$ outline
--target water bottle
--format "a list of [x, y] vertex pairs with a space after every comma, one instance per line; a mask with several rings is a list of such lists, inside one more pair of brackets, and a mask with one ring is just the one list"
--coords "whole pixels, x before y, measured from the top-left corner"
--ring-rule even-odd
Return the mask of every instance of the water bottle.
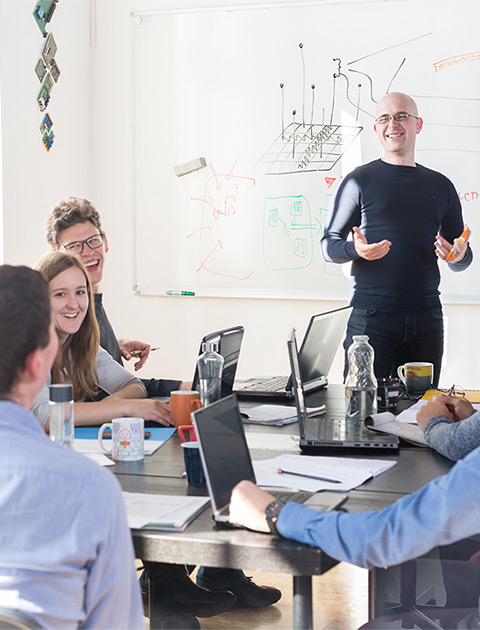
[[49, 386], [50, 424], [50, 439], [55, 442], [62, 444], [69, 447], [73, 447], [74, 435], [73, 391], [72, 384], [55, 384]]
[[221, 398], [221, 383], [224, 361], [223, 356], [218, 353], [218, 343], [216, 342], [207, 342], [202, 344], [202, 353], [197, 360], [197, 365], [199, 381], [200, 399], [203, 407], [207, 406]]
[[374, 355], [374, 351], [372, 347], [368, 342], [368, 336], [364, 335], [353, 336], [353, 342], [348, 351], [348, 373], [345, 384], [346, 406], [346, 419], [357, 421], [359, 425], [366, 417], [377, 411], [376, 400], [377, 381], [373, 369]]

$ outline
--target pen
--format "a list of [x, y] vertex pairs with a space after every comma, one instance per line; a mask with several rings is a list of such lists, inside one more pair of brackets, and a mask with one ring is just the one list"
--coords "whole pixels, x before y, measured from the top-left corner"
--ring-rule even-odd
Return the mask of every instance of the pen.
[[[449, 252], [446, 259], [446, 262], [450, 262], [452, 258], [458, 251], [456, 246], [453, 246], [451, 250]], [[469, 230], [467, 226], [465, 226], [465, 228], [459, 238], [462, 242], [468, 236]]]
[[278, 474], [288, 474], [307, 478], [314, 479], [331, 483], [342, 483], [340, 480], [332, 479], [319, 476], [311, 475], [292, 471], [286, 470], [279, 468], [277, 471]]
[[[136, 355], [140, 355], [142, 351], [143, 350], [134, 350], [129, 353], [134, 356]], [[150, 347], [150, 352], [152, 352], [160, 349], [160, 347], [152, 347], [151, 349]]]
[[195, 292], [193, 291], [173, 290], [168, 290], [167, 292], [166, 290], [166, 295], [175, 296], [195, 296]]
[[453, 392], [454, 394], [455, 388], [455, 384], [453, 384], [451, 388], [448, 390], [447, 395], [448, 396], [452, 396]]

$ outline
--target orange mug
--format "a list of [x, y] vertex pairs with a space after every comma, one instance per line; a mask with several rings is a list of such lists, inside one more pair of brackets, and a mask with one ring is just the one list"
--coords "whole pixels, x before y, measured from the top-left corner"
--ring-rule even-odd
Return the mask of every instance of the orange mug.
[[192, 423], [190, 414], [201, 407], [200, 396], [199, 391], [178, 390], [180, 391], [172, 391], [170, 397], [173, 420], [176, 427], [184, 425], [191, 425]]

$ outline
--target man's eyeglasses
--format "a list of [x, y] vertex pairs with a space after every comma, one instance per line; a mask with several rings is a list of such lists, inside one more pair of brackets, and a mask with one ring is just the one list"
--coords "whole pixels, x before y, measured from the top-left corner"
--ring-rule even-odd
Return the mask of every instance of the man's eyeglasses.
[[84, 247], [86, 245], [92, 250], [102, 247], [104, 240], [104, 233], [99, 233], [81, 241], [77, 241], [69, 243], [62, 247], [70, 254], [75, 255], [79, 255], [83, 253]]
[[387, 124], [393, 119], [397, 122], [404, 122], [411, 118], [418, 119], [418, 117], [404, 112], [400, 112], [393, 115], [394, 116], [388, 115], [383, 115], [375, 119], [376, 124], [383, 125]]

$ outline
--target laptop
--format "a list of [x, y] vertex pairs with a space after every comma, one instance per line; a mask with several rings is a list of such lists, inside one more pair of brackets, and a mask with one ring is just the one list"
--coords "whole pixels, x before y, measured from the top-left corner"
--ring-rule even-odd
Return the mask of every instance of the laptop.
[[[208, 342], [217, 342], [218, 346], [218, 352], [224, 357], [224, 363], [222, 375], [221, 392], [221, 397], [223, 398], [231, 394], [233, 388], [239, 355], [244, 334], [244, 329], [241, 325], [214, 332], [204, 336], [200, 344], [199, 354], [202, 354], [202, 344]], [[198, 371], [196, 367], [193, 379], [192, 391], [200, 391], [199, 383]]]
[[287, 343], [294, 388], [294, 392], [297, 411], [300, 438], [299, 442], [300, 448], [304, 453], [312, 455], [317, 454], [330, 454], [342, 451], [353, 452], [358, 452], [362, 450], [385, 450], [398, 449], [399, 443], [397, 436], [383, 435], [368, 430], [363, 421], [359, 426], [357, 421], [350, 421], [345, 418], [329, 418], [327, 409], [327, 414], [320, 417], [309, 417], [307, 413], [298, 351], [297, 346], [295, 329], [293, 329]]
[[[312, 316], [306, 331], [299, 353], [299, 363], [305, 391], [310, 392], [327, 386], [327, 378], [339, 345], [345, 334], [347, 323], [353, 307], [349, 306]], [[276, 397], [289, 398], [294, 396], [291, 377], [285, 376], [278, 377], [260, 377], [237, 382], [234, 386], [234, 393], [239, 397]]]
[[[192, 413], [192, 418], [200, 448], [200, 453], [212, 506], [214, 520], [221, 524], [229, 524], [229, 504], [232, 490], [238, 482], [245, 479], [256, 482], [251, 458], [245, 436], [243, 422], [235, 395], [231, 395]], [[268, 490], [269, 493], [286, 501], [298, 499], [297, 501], [319, 510], [330, 510], [342, 504], [347, 498], [346, 494], [330, 492], [312, 493], [289, 490]]]

